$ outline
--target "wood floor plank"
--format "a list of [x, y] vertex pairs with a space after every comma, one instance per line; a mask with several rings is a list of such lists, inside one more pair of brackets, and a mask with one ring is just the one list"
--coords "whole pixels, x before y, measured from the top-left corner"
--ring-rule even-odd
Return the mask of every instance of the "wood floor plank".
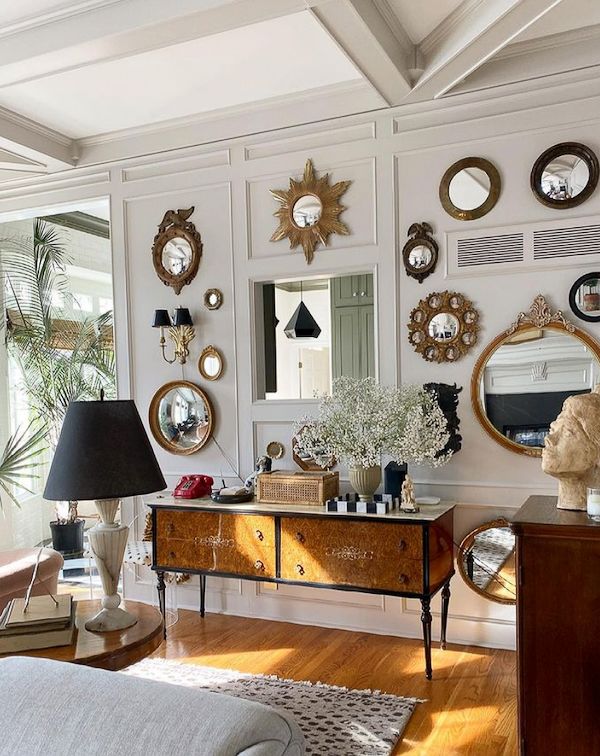
[[251, 673], [274, 674], [281, 677], [360, 689], [369, 688], [425, 700], [416, 709], [405, 731], [403, 740], [394, 751], [394, 755], [429, 756], [513, 756], [517, 753], [516, 715], [516, 661], [514, 652], [470, 646], [449, 645], [446, 651], [434, 648], [432, 656], [434, 679], [428, 682], [424, 676], [422, 643], [417, 640], [208, 613], [203, 620], [196, 612], [180, 610], [178, 623], [170, 629], [168, 640], [153, 655], [194, 664], [235, 669]]

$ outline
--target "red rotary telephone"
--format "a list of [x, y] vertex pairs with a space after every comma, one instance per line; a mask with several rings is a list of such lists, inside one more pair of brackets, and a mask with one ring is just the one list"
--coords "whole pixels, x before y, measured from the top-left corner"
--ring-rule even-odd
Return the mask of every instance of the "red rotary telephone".
[[205, 475], [184, 475], [177, 484], [172, 494], [176, 497], [192, 499], [206, 497], [210, 495], [214, 481], [212, 477]]

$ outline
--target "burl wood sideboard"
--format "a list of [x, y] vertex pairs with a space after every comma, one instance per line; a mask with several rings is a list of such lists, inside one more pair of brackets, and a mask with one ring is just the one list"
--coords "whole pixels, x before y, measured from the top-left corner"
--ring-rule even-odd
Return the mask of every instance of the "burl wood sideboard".
[[545, 756], [551, 754], [570, 756], [600, 754], [600, 659], [598, 621], [600, 614], [600, 524], [590, 519], [585, 512], [556, 509], [556, 497], [531, 496], [512, 520], [511, 525], [516, 536], [517, 592], [517, 656], [520, 753], [524, 756]]
[[453, 560], [453, 505], [441, 505], [423, 508], [420, 513], [408, 514], [397, 511], [386, 515], [365, 515], [346, 513], [328, 513], [319, 507], [302, 508], [295, 506], [251, 503], [234, 505], [217, 504], [208, 499], [182, 501], [164, 493], [144, 499], [152, 509], [153, 527], [153, 568], [156, 572], [160, 605], [164, 614], [165, 600], [164, 572], [181, 572], [201, 575], [201, 612], [203, 616], [206, 575], [212, 575], [413, 598], [421, 600], [426, 676], [431, 680], [431, 597], [442, 590], [441, 647], [445, 648], [451, 577], [454, 573]]

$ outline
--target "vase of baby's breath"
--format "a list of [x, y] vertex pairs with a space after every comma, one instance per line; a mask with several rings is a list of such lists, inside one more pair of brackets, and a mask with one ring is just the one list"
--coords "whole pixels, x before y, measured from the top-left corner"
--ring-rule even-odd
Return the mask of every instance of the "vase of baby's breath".
[[304, 418], [296, 424], [295, 451], [299, 454], [310, 454], [324, 467], [334, 458], [348, 466], [350, 484], [362, 500], [371, 501], [381, 481], [381, 456], [386, 453], [399, 463], [425, 463], [435, 467], [447, 462], [451, 455], [443, 452], [449, 437], [447, 420], [441, 410], [435, 395], [420, 386], [384, 387], [371, 378], [361, 379], [342, 377], [334, 381], [332, 394], [322, 398], [317, 419]]

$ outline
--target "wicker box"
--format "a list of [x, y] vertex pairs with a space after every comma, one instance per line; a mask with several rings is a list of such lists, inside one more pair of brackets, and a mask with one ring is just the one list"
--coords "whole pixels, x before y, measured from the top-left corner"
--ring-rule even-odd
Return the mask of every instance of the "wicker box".
[[294, 504], [301, 506], [322, 506], [326, 501], [339, 495], [339, 474], [325, 471], [319, 472], [274, 471], [262, 473], [258, 476], [257, 487], [257, 501], [263, 503]]

